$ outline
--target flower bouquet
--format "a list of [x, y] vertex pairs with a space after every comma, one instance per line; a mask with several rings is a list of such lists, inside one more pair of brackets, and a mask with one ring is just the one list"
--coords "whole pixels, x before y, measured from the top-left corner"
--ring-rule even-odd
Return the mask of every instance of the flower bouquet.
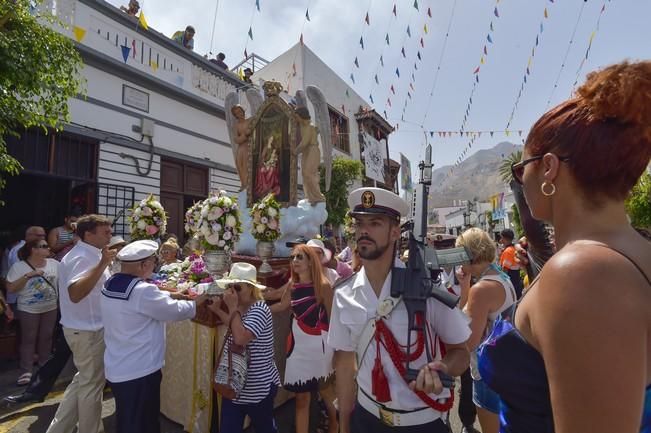
[[183, 262], [169, 264], [162, 266], [153, 282], [161, 289], [178, 293], [192, 299], [199, 295], [196, 286], [201, 283], [211, 283], [213, 280], [208, 271], [202, 257], [196, 254], [192, 254], [186, 258]]
[[131, 236], [131, 240], [140, 240], [144, 239], [157, 240], [166, 233], [167, 223], [167, 217], [164, 209], [160, 202], [154, 199], [152, 193], [149, 196], [139, 202], [132, 210], [129, 220]]
[[272, 193], [268, 195], [253, 205], [250, 212], [253, 222], [251, 232], [254, 238], [259, 241], [268, 242], [274, 242], [281, 237], [280, 224], [280, 206]]
[[198, 227], [201, 216], [201, 210], [204, 202], [196, 202], [185, 212], [185, 223], [184, 228], [189, 237], [191, 237], [198, 231]]
[[221, 251], [228, 252], [232, 250], [242, 231], [238, 206], [236, 200], [227, 196], [224, 190], [205, 199], [201, 205], [200, 218], [197, 224], [199, 240], [206, 251]]

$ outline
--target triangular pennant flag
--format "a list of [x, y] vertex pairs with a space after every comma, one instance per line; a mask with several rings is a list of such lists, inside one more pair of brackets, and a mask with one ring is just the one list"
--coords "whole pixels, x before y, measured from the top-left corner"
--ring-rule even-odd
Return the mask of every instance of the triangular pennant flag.
[[384, 67], [384, 64], [383, 57], [381, 54], [380, 58], [380, 62], [382, 67]]
[[369, 96], [369, 98], [372, 104], [373, 102], [374, 104], [374, 101], [371, 93]]
[[358, 68], [359, 68], [358, 58], [356, 57], [354, 61], [355, 66]]
[[497, 17], [499, 17], [499, 15], [497, 7], [495, 7], [494, 11], [494, 15]]
[[428, 34], [428, 28], [426, 23], [424, 26], [424, 33], [427, 34]]
[[132, 41], [132, 55], [134, 59], [136, 56], [136, 43], [135, 39], [133, 40]]
[[158, 68], [158, 63], [154, 62], [151, 62], [151, 65], [150, 65], [153, 71], [156, 72]]
[[480, 70], [480, 69], [479, 65], [473, 72], [473, 74], [478, 74]]
[[379, 80], [377, 75], [376, 73], [374, 78], [377, 85], [378, 83], [379, 85]]
[[397, 16], [396, 4], [394, 4], [392, 12], [395, 15], [393, 16]]
[[400, 77], [400, 73], [398, 68], [397, 67], [395, 72], [398, 77]]
[[408, 90], [407, 95], [409, 98], [410, 99], [411, 99], [411, 95], [409, 91]]
[[406, 58], [406, 56], [405, 52], [404, 47], [402, 47], [401, 52], [403, 56], [403, 58]]
[[362, 49], [363, 50], [364, 50], [364, 46], [363, 37], [360, 37], [360, 39], [359, 43]]
[[387, 45], [391, 45], [390, 44], [389, 34], [387, 32], [385, 39]]
[[350, 78], [353, 84], [355, 84], [355, 81], [354, 76], [351, 72], [350, 77]]
[[494, 31], [493, 24], [493, 23], [491, 20], [490, 27], [490, 31]]
[[304, 45], [303, 34], [301, 33], [300, 38], [300, 40], [299, 40], [302, 47]]
[[141, 11], [138, 18], [139, 24], [144, 30], [148, 30], [148, 24], [145, 17], [144, 13]]
[[527, 84], [527, 76], [525, 75], [523, 79], [525, 84], [526, 82]]
[[244, 58], [247, 59], [248, 57], [248, 55], [246, 47], [245, 46], [244, 53]]
[[310, 21], [309, 10], [310, 9], [306, 9], [305, 18], [308, 21]]
[[480, 59], [480, 64], [484, 64], [484, 57], [483, 55]]
[[428, 7], [427, 14], [431, 19], [432, 16], [431, 9]]
[[518, 131], [519, 136], [522, 136], [523, 131], [521, 130]]
[[125, 64], [126, 63], [128, 59], [130, 52], [131, 48], [125, 45], [122, 45], [121, 48], [122, 53]]
[[493, 43], [490, 33], [489, 35], [488, 33], [487, 38], [488, 42]]
[[539, 36], [537, 35], [536, 37], [535, 46], [538, 46], [539, 44]]
[[476, 75], [475, 78], [475, 79], [478, 84], [479, 80], [479, 75]]
[[[346, 92], [346, 97], [350, 97], [349, 92], [349, 91], [347, 88], [346, 90], [345, 94]], [[351, 75], [352, 77], [352, 74]]]
[[415, 77], [413, 73], [411, 75], [412, 80], [416, 81], [415, 80]]
[[546, 7], [544, 10], [544, 17], [547, 18], [548, 18], [548, 11]]
[[505, 130], [505, 135], [508, 137], [510, 135], [510, 131], [509, 130]]
[[412, 83], [409, 84], [409, 85], [412, 90], [415, 91], [415, 89]]
[[406, 32], [409, 37], [411, 37], [411, 35], [410, 26], [408, 25]]
[[259, 0], [256, 0], [256, 7], [258, 11], [260, 11], [260, 7]]
[[365, 17], [365, 21], [367, 25], [370, 25], [370, 20], [368, 12], [367, 12]]
[[244, 73], [242, 68], [239, 68], [238, 71], [238, 75], [241, 80], [244, 80]]
[[393, 85], [391, 85], [390, 88], [391, 92], [395, 95], [395, 90]]
[[80, 27], [76, 26], [73, 27], [73, 31], [75, 38], [75, 39], [77, 42], [81, 42], [85, 36], [86, 32], [86, 30]]
[[486, 56], [487, 54], [487, 47], [484, 45], [483, 51]]
[[388, 97], [387, 102], [390, 108], [392, 106], [390, 98], [389, 99]]
[[386, 110], [383, 110], [383, 113], [386, 120], [388, 118]]
[[417, 54], [417, 58], [420, 60], [422, 60], [420, 52], [418, 50]]
[[544, 32], [543, 31], [543, 24], [541, 21], [540, 28], [540, 33]]
[[413, 5], [416, 10], [418, 10], [419, 9], [418, 2], [417, 0], [414, 0], [414, 5]]
[[422, 37], [421, 37], [420, 41], [421, 47], [425, 48], [424, 47], [424, 41]]
[[249, 38], [252, 40], [253, 40], [253, 36], [252, 27], [250, 27], [248, 33]]

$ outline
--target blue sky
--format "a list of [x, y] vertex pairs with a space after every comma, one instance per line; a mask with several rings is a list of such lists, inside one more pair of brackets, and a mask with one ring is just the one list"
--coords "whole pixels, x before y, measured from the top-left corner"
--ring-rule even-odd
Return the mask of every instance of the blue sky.
[[[459, 131], [475, 78], [474, 69], [480, 65], [479, 81], [465, 127], [467, 131], [504, 130], [512, 112], [537, 34], [539, 41], [526, 83], [509, 129], [524, 130], [523, 136], [485, 133], [476, 140], [469, 155], [480, 148], [489, 148], [504, 140], [520, 142], [536, 119], [546, 111], [550, 97], [552, 106], [568, 98], [602, 7], [606, 6], [588, 58], [580, 73], [579, 84], [589, 71], [625, 59], [651, 59], [651, 0], [501, 0], [418, 0], [419, 10], [413, 8], [414, 0], [259, 0], [260, 12], [255, 7], [256, 0], [201, 0], [189, 2], [165, 0], [140, 0], [150, 26], [169, 35], [191, 23], [196, 29], [195, 50], [199, 54], [225, 52], [228, 65], [237, 64], [243, 57], [244, 48], [270, 60], [294, 45], [302, 32], [305, 43], [337, 73], [350, 83], [349, 76], [352, 71], [356, 79], [353, 88], [366, 99], [373, 95], [375, 109], [381, 113], [386, 109], [392, 124], [400, 123], [399, 128], [389, 139], [391, 157], [399, 160], [398, 152], [404, 153], [415, 167], [423, 154], [425, 138], [423, 130]], [[456, 136], [445, 138], [427, 136], [433, 146], [435, 167], [453, 164], [470, 139]], [[454, 8], [454, 12], [444, 54], [440, 63], [446, 32]], [[413, 95], [401, 120], [407, 89]], [[488, 47], [484, 65], [479, 63], [484, 45]], [[440, 69], [432, 97], [431, 93], [438, 65]], [[492, 21], [491, 43], [486, 39]], [[372, 78], [376, 72], [380, 82], [378, 86]], [[368, 10], [370, 26], [363, 21]], [[253, 31], [253, 41], [247, 35], [250, 26]], [[386, 46], [385, 35], [389, 33], [390, 46]], [[360, 35], [364, 40], [364, 51], [359, 44]], [[305, 20], [305, 11], [309, 9], [310, 21]], [[116, 6], [128, 3], [110, 0]], [[390, 95], [393, 107], [385, 105]], [[392, 83], [397, 95], [389, 93]], [[382, 54], [385, 67], [378, 65]], [[395, 74], [396, 67], [400, 69], [400, 80]], [[352, 64], [357, 56], [360, 68]], [[391, 13], [395, 3], [398, 16]], [[415, 59], [419, 50], [423, 61]], [[428, 33], [424, 34], [423, 25], [428, 25]], [[432, 13], [431, 19], [426, 13], [429, 7]], [[406, 59], [400, 52], [404, 45]], [[416, 91], [408, 88], [411, 81]], [[217, 4], [217, 20], [213, 20]], [[543, 17], [545, 7], [549, 18]], [[496, 3], [499, 17], [494, 14]], [[545, 29], [540, 33], [541, 20]], [[420, 46], [421, 35], [425, 48]], [[417, 61], [418, 71], [412, 68]], [[211, 42], [214, 21], [215, 31]]]

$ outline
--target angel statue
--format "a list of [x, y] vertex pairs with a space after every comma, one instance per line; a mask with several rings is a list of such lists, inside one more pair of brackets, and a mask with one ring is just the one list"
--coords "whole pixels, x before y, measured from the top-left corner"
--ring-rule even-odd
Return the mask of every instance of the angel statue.
[[301, 141], [293, 152], [297, 155], [302, 153], [301, 167], [303, 182], [303, 189], [306, 197], [312, 205], [325, 201], [325, 197], [320, 190], [319, 181], [319, 165], [321, 161], [321, 153], [319, 148], [318, 139], [319, 132], [321, 132], [321, 138], [324, 154], [324, 161], [326, 176], [325, 182], [326, 191], [330, 189], [331, 177], [332, 152], [329, 117], [327, 104], [322, 92], [315, 86], [307, 86], [305, 93], [314, 106], [316, 121], [320, 128], [311, 124], [311, 117], [306, 105], [306, 99], [302, 91], [298, 91], [296, 95], [297, 107], [295, 111], [298, 117], [301, 136]]
[[272, 193], [277, 196], [280, 194], [280, 184], [277, 149], [273, 145], [274, 138], [272, 134], [269, 138], [266, 145], [262, 150], [260, 160], [263, 162], [259, 165], [257, 175], [255, 181], [255, 197], [263, 197], [270, 193]]
[[[249, 179], [248, 178], [249, 173], [248, 166], [250, 141], [251, 137], [250, 122], [250, 118], [245, 118], [245, 110], [239, 103], [239, 95], [235, 92], [231, 92], [226, 96], [225, 105], [226, 120], [228, 128], [236, 168], [241, 184], [241, 190], [245, 190], [248, 186]], [[249, 89], [246, 93], [247, 99], [254, 114], [262, 103], [262, 96], [254, 89]]]

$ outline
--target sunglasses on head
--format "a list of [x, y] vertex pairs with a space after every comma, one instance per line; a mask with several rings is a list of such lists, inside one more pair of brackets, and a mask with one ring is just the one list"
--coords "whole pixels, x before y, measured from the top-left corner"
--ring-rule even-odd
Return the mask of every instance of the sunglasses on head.
[[[540, 160], [544, 157], [544, 155], [541, 155], [533, 157], [511, 164], [511, 172], [513, 177], [519, 184], [523, 184], [523, 179], [524, 169], [526, 165], [532, 162]], [[562, 157], [558, 156], [559, 160], [563, 162], [569, 161], [571, 159], [568, 157]]]
[[296, 260], [300, 261], [302, 261], [306, 258], [305, 257], [303, 254], [299, 253], [298, 254], [294, 254], [289, 256], [291, 262], [292, 261]]

